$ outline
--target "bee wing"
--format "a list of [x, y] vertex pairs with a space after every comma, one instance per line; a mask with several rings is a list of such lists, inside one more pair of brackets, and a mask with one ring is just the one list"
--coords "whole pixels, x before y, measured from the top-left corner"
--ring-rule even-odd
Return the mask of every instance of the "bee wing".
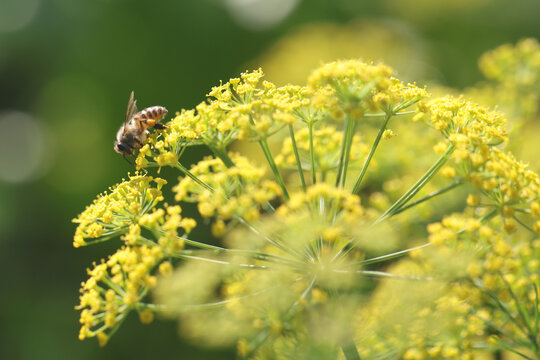
[[128, 122], [138, 111], [136, 104], [136, 100], [134, 100], [134, 91], [132, 91], [129, 99], [127, 108], [125, 122]]
[[129, 98], [127, 107], [125, 120], [124, 123], [124, 133], [126, 132], [127, 126], [125, 126], [138, 111], [136, 104], [136, 100], [134, 100], [134, 91], [132, 91]]

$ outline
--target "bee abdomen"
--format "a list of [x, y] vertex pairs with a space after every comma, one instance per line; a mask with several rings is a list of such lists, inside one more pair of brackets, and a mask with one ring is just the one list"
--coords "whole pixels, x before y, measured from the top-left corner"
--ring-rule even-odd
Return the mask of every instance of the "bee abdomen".
[[133, 117], [140, 119], [141, 120], [148, 120], [148, 119], [157, 121], [161, 120], [167, 113], [169, 111], [165, 108], [161, 106], [151, 106], [153, 107], [146, 108], [141, 111]]

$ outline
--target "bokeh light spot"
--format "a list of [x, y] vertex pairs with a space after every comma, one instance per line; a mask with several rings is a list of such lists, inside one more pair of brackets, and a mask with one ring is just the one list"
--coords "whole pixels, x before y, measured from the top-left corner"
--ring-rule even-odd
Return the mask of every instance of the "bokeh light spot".
[[3, 129], [0, 133], [0, 180], [14, 183], [27, 181], [36, 179], [44, 174], [49, 162], [45, 160], [49, 152], [48, 151], [46, 135], [43, 126], [37, 120], [28, 114], [16, 111], [0, 112], [0, 128]]
[[37, 12], [39, 0], [2, 0], [0, 3], [0, 32], [9, 32], [18, 30], [23, 28], [31, 22]]
[[232, 17], [239, 25], [252, 30], [262, 30], [270, 28], [278, 24], [283, 20], [295, 9], [298, 4], [299, 0], [274, 0], [270, 1], [264, 0], [223, 0], [224, 5], [230, 13]]

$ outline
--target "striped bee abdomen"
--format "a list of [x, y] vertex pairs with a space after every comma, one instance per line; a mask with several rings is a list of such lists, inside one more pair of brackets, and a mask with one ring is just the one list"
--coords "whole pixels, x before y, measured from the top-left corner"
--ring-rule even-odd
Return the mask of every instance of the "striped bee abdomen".
[[134, 115], [135, 120], [150, 120], [159, 121], [167, 114], [168, 110], [165, 108], [161, 106], [153, 106], [144, 109]]

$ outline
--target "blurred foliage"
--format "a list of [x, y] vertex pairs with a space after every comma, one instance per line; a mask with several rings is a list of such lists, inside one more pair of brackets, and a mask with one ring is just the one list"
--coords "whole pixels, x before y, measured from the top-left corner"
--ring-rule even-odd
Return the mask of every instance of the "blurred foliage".
[[[172, 111], [193, 107], [214, 84], [250, 67], [266, 66], [272, 80], [303, 78], [313, 65], [332, 58], [358, 56], [366, 60], [381, 59], [397, 68], [404, 79], [413, 78], [457, 88], [472, 87], [483, 78], [476, 64], [481, 54], [504, 43], [514, 43], [522, 37], [540, 38], [538, 19], [540, 2], [532, 0], [493, 0], [444, 2], [387, 0], [378, 2], [307, 0], [295, 2], [287, 16], [263, 29], [254, 29], [235, 15], [234, 1], [206, 0], [149, 2], [138, 0], [100, 0], [88, 2], [64, 0], [5, 0], [0, 3], [0, 143], [0, 175], [14, 170], [11, 164], [17, 164], [22, 174], [17, 181], [0, 176], [0, 268], [5, 274], [0, 316], [0, 359], [64, 359], [76, 353], [80, 359], [144, 359], [156, 354], [181, 354], [187, 358], [233, 358], [232, 352], [212, 353], [178, 341], [174, 323], [161, 322], [141, 326], [134, 317], [105, 349], [98, 349], [95, 343], [81, 343], [76, 339], [78, 314], [70, 309], [77, 304], [77, 288], [92, 260], [112, 251], [106, 246], [81, 252], [70, 247], [74, 226], [68, 221], [106, 185], [116, 183], [131, 167], [111, 149], [115, 132], [123, 119], [126, 100], [131, 90], [135, 90], [140, 106], [162, 105]], [[536, 158], [537, 146], [534, 140], [523, 146], [530, 159]], [[202, 154], [194, 148], [183, 156], [184, 161], [199, 159]], [[539, 125], [531, 121], [529, 134], [532, 138]], [[304, 54], [310, 59], [303, 66], [299, 62]], [[208, 233], [196, 234], [201, 239]]]

